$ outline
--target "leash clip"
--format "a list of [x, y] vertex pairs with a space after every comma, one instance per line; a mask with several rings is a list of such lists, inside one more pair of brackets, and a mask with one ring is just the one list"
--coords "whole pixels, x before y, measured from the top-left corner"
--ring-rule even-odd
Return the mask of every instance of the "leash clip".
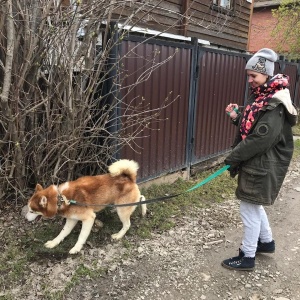
[[58, 209], [60, 209], [64, 201], [64, 199], [61, 194], [58, 194], [57, 196], [58, 200], [57, 203]]
[[57, 196], [58, 199], [57, 204], [59, 210], [64, 202], [65, 205], [70, 205], [70, 201], [63, 195], [62, 196], [59, 192]]

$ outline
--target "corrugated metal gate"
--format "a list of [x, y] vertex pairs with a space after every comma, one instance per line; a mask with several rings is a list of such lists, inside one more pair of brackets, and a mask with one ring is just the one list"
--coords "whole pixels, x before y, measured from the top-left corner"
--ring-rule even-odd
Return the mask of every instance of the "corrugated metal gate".
[[[149, 104], [148, 110], [159, 108], [165, 103], [165, 99], [172, 103], [163, 109], [159, 117], [140, 133], [132, 144], [121, 149], [120, 157], [136, 160], [140, 165], [140, 170], [139, 174], [140, 178], [144, 180], [155, 177], [161, 174], [178, 170], [186, 167], [186, 152], [188, 120], [189, 98], [191, 74], [191, 65], [192, 45], [181, 45], [173, 43], [163, 44], [153, 40], [141, 44], [139, 39], [127, 40], [122, 43], [121, 53], [122, 57], [126, 56], [122, 63], [122, 67], [126, 72], [126, 77], [123, 82], [124, 89], [122, 94], [127, 96], [123, 100], [123, 108], [120, 109], [122, 117], [122, 109], [124, 110], [124, 103], [131, 103], [134, 107], [138, 106], [142, 99], [144, 103]], [[138, 79], [148, 73], [149, 79], [142, 81]], [[141, 81], [135, 88], [130, 90], [130, 88], [136, 81]], [[150, 112], [144, 116], [147, 117], [152, 113]], [[172, 59], [168, 60], [172, 55]], [[155, 66], [152, 70], [151, 67]]]
[[[169, 173], [187, 168], [197, 163], [219, 155], [228, 151], [233, 141], [235, 131], [224, 111], [227, 104], [231, 102], [237, 103], [242, 106], [248, 95], [248, 87], [245, 66], [249, 55], [240, 53], [199, 47], [195, 40], [190, 44], [177, 43], [154, 39], [145, 40], [138, 37], [129, 37], [121, 44], [120, 53], [122, 60], [122, 84], [121, 92], [123, 99], [119, 112], [121, 118], [125, 109], [128, 115], [128, 106], [138, 107], [142, 101], [148, 104], [150, 110], [160, 107], [167, 97], [172, 103], [163, 110], [157, 119], [153, 122], [138, 135], [134, 142], [120, 150], [119, 158], [135, 159], [140, 165], [139, 181], [145, 181]], [[299, 87], [298, 64], [285, 62], [275, 65], [275, 72], [283, 72], [290, 76], [291, 85], [290, 90], [292, 95], [297, 94]], [[137, 80], [141, 81], [136, 87], [132, 87]], [[148, 72], [150, 64], [154, 67]], [[295, 104], [299, 103], [298, 98]]]
[[232, 144], [235, 130], [236, 128], [230, 124], [230, 120], [225, 113], [225, 107], [230, 103], [237, 103], [242, 106], [244, 101], [246, 87], [245, 83], [246, 77], [245, 71], [246, 57], [238, 54], [204, 49], [200, 50], [199, 69], [198, 90], [195, 98], [196, 102], [195, 117], [193, 154], [191, 160], [192, 164], [205, 160], [211, 157], [216, 156], [228, 150]]

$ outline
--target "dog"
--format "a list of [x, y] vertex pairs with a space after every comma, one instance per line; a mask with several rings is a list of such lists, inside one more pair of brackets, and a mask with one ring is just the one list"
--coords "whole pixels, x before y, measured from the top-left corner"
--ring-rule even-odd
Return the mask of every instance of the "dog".
[[[25, 218], [29, 221], [35, 220], [37, 216], [41, 216], [45, 218], [52, 218], [57, 215], [67, 219], [63, 228], [57, 237], [45, 243], [45, 247], [49, 248], [53, 248], [60, 244], [70, 233], [79, 220], [82, 222], [82, 228], [75, 246], [69, 252], [71, 255], [80, 252], [90, 233], [96, 217], [95, 213], [100, 211], [110, 204], [121, 205], [119, 204], [137, 203], [146, 199], [141, 194], [136, 181], [137, 171], [139, 167], [138, 163], [132, 160], [122, 159], [111, 164], [108, 168], [109, 173], [102, 175], [80, 177], [77, 180], [66, 182], [58, 186], [52, 185], [44, 189], [40, 184], [36, 185], [34, 193], [27, 203], [28, 211]], [[131, 225], [130, 218], [137, 205], [132, 206], [117, 206], [116, 211], [123, 225], [122, 229], [119, 232], [112, 235], [112, 239], [117, 240], [121, 239], [126, 233]], [[141, 203], [142, 216], [146, 216], [146, 204]]]

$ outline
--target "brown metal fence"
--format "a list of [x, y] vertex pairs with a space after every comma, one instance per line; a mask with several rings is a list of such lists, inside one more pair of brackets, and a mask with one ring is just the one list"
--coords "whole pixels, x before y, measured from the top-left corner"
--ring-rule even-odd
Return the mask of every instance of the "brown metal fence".
[[286, 62], [282, 62], [281, 65], [281, 69], [277, 71], [280, 72], [281, 72], [289, 76], [289, 80], [290, 84], [289, 88], [292, 99], [297, 107], [299, 104], [298, 98], [296, 93], [297, 89], [297, 82], [299, 82], [298, 73], [298, 66], [296, 63]]
[[[169, 173], [187, 168], [197, 163], [219, 155], [228, 151], [233, 141], [235, 130], [224, 111], [227, 104], [231, 102], [237, 103], [242, 106], [248, 95], [248, 87], [245, 69], [246, 61], [250, 56], [244, 53], [199, 47], [196, 42], [188, 44], [169, 42], [156, 39], [146, 41], [136, 37], [130, 37], [122, 42], [120, 54], [122, 55], [122, 85], [123, 105], [120, 109], [120, 116], [128, 104], [138, 106], [142, 98], [149, 103], [151, 109], [160, 107], [165, 98], [177, 99], [162, 111], [158, 121], [152, 123], [149, 128], [140, 133], [134, 142], [120, 150], [119, 158], [135, 159], [140, 165], [139, 181], [145, 181]], [[299, 78], [299, 64], [286, 62], [276, 63], [275, 73], [281, 72], [290, 76], [290, 91], [296, 105], [300, 105], [297, 95], [300, 95]], [[128, 88], [149, 68], [149, 62], [164, 62], [158, 68], [154, 68], [148, 78], [132, 89]]]
[[[151, 178], [161, 174], [178, 170], [186, 166], [186, 153], [189, 99], [191, 59], [191, 46], [178, 48], [177, 45], [170, 44], [164, 45], [150, 42], [141, 44], [139, 41], [123, 41], [121, 53], [123, 60], [123, 67], [127, 75], [122, 85], [126, 87], [123, 92], [126, 96], [123, 103], [129, 103], [136, 107], [140, 103], [142, 98], [150, 105], [149, 110], [161, 107], [167, 97], [171, 104], [163, 109], [157, 120], [152, 122], [149, 127], [139, 134], [132, 144], [121, 149], [120, 157], [136, 160], [140, 165], [140, 170], [139, 174], [141, 179]], [[135, 88], [130, 91], [129, 87], [135, 83], [141, 75], [149, 72], [149, 79], [141, 82]], [[148, 62], [152, 64], [164, 62], [167, 61], [154, 70], [150, 70]], [[168, 60], [171, 55], [172, 59]]]
[[225, 113], [225, 107], [230, 103], [236, 103], [243, 106], [245, 95], [245, 91], [246, 87], [245, 82], [246, 77], [245, 70], [246, 61], [245, 57], [236, 54], [217, 51], [203, 49], [199, 63], [200, 67], [198, 83], [198, 91], [196, 97], [195, 132], [195, 142], [193, 154], [192, 163], [195, 163], [217, 155], [229, 149], [232, 144], [235, 130], [236, 128], [230, 124], [230, 120]]
[[[300, 108], [300, 82], [299, 82], [300, 80], [298, 79], [296, 86], [296, 92], [294, 98], [294, 104], [298, 107], [296, 108]], [[299, 74], [298, 77], [299, 78]]]

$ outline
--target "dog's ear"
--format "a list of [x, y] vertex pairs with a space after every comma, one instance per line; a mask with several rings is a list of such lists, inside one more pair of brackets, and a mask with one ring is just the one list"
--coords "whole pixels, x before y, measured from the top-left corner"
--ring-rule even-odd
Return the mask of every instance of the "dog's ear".
[[37, 184], [35, 188], [35, 192], [37, 192], [43, 190], [43, 187], [39, 184]]
[[40, 204], [41, 207], [46, 208], [47, 204], [47, 199], [44, 195], [40, 200], [39, 204]]

